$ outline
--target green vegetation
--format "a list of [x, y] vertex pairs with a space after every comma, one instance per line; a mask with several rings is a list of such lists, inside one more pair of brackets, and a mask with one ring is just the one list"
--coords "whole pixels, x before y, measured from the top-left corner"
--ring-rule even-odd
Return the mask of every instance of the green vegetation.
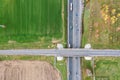
[[120, 66], [119, 68], [120, 64], [119, 61], [120, 63], [120, 57], [107, 57], [109, 58], [103, 57], [96, 57], [95, 60], [95, 72], [96, 80], [102, 80], [100, 79], [105, 80], [119, 80], [120, 78]]
[[55, 61], [54, 57], [40, 56], [0, 56], [0, 61], [9, 60], [29, 60], [29, 61], [33, 60], [31, 61], [35, 60], [42, 61], [46, 61], [50, 63], [52, 65], [59, 70], [62, 76], [62, 80], [67, 80], [67, 73], [66, 64], [66, 60], [60, 61], [55, 62]]
[[66, 36], [67, 32], [67, 0], [62, 0], [63, 3], [62, 4], [64, 3], [64, 9], [62, 13], [64, 13], [64, 17], [63, 15], [64, 19], [64, 20], [62, 24], [64, 23], [63, 28], [64, 33], [63, 31], [64, 34], [63, 35], [64, 44], [66, 47], [67, 41], [67, 34]]
[[53, 66], [54, 61], [54, 57], [50, 57], [42, 56], [9, 56], [5, 55], [7, 56], [0, 56], [0, 61], [9, 60], [35, 60], [46, 61], [52, 64]]
[[38, 38], [41, 40], [34, 42], [25, 43], [21, 43], [14, 41], [8, 41], [8, 43], [4, 43], [3, 45], [3, 42], [0, 46], [0, 49], [17, 49], [15, 48], [20, 49], [29, 49], [27, 48], [31, 49], [35, 49], [46, 48], [55, 48], [56, 47], [53, 43], [52, 45], [52, 41], [51, 40], [50, 42], [51, 38], [43, 37], [42, 38]]
[[82, 43], [82, 47], [84, 47], [84, 46], [88, 41], [89, 43], [88, 37], [89, 39], [89, 32], [88, 34], [89, 29], [89, 25], [90, 15], [89, 16], [90, 12], [90, 11], [88, 7], [85, 7], [84, 14], [83, 19], [84, 17], [83, 22], [84, 22], [83, 27], [83, 32]]
[[88, 1], [85, 8], [84, 19], [84, 29], [83, 38], [82, 42], [83, 40], [83, 44], [82, 46], [87, 43], [91, 43], [93, 48], [102, 48], [107, 49], [105, 48], [114, 49], [119, 49], [120, 47], [120, 19], [120, 1], [118, 0], [102, 0], [104, 1], [98, 0], [85, 0]]
[[[0, 0], [0, 25], [4, 25], [6, 27], [0, 27], [0, 46], [2, 45], [6, 45], [2, 47], [0, 47], [0, 48], [4, 48], [3, 47], [8, 48], [19, 48], [20, 45], [20, 48], [24, 47], [24, 43], [27, 44], [28, 42], [28, 46], [25, 47], [28, 48], [30, 47], [29, 43], [34, 42], [41, 42], [41, 38], [45, 38], [47, 41], [51, 42], [53, 38], [54, 39], [64, 41], [63, 38], [65, 34], [66, 33], [63, 33], [65, 30], [66, 21], [64, 22], [63, 20], [66, 19], [66, 11], [63, 10], [66, 10], [66, 1], [68, 0], [9, 0]], [[9, 46], [10, 44], [9, 43], [11, 40], [14, 44], [15, 45], [17, 44], [18, 46]], [[62, 14], [62, 10], [64, 12], [63, 15]], [[32, 48], [36, 48], [36, 47], [33, 46]], [[38, 48], [42, 48], [43, 47], [38, 47]], [[62, 7], [62, 3], [64, 3], [63, 5]], [[62, 19], [62, 15], [63, 17], [63, 19]], [[45, 41], [44, 45], [46, 43]], [[65, 13], [65, 16], [63, 16], [64, 15]], [[34, 45], [33, 43], [32, 45]], [[39, 43], [38, 45], [40, 45]], [[8, 46], [7, 44], [8, 43]]]
[[[66, 27], [64, 26], [67, 26], [67, 0], [0, 0], [0, 49], [31, 49], [50, 48], [55, 48], [56, 46], [54, 42], [59, 42], [64, 44], [65, 45], [66, 45], [65, 40], [66, 42]], [[36, 56], [0, 56], [0, 61], [5, 60], [35, 60], [46, 61], [54, 65], [54, 57]], [[67, 80], [66, 71], [66, 64], [65, 59], [64, 61], [56, 63], [56, 66], [61, 73], [63, 78], [63, 80]]]
[[84, 59], [83, 57], [82, 59], [82, 68], [83, 72], [82, 70], [83, 77], [82, 75], [83, 80], [93, 80], [93, 77], [92, 76], [88, 76], [87, 70], [90, 70], [92, 74], [93, 72], [92, 62]]
[[[119, 80], [120, 78], [120, 66], [119, 68], [120, 64], [119, 61], [120, 63], [120, 57], [94, 57], [94, 61], [88, 61], [84, 59], [82, 59], [82, 63], [83, 73], [83, 80], [93, 80], [94, 75], [95, 76], [95, 80]], [[87, 69], [91, 71], [92, 75], [93, 76], [88, 76]]]
[[67, 80], [67, 69], [66, 64], [66, 60], [62, 61], [58, 61], [56, 64], [57, 69], [59, 70], [62, 75], [62, 80]]
[[[120, 4], [120, 0], [86, 0], [87, 3], [85, 4], [84, 17], [84, 23], [83, 21], [84, 26], [83, 31], [82, 46], [83, 48], [86, 43], [90, 43], [94, 49], [120, 49]], [[93, 76], [88, 76], [87, 72], [86, 71], [88, 68], [93, 74], [95, 71], [95, 80], [119, 80], [120, 78], [120, 71], [119, 66], [120, 58], [118, 57], [95, 57], [94, 64], [93, 66], [92, 61], [87, 61], [83, 59], [82, 63], [83, 71], [83, 80], [93, 80]], [[94, 71], [93, 69], [94, 66]]]

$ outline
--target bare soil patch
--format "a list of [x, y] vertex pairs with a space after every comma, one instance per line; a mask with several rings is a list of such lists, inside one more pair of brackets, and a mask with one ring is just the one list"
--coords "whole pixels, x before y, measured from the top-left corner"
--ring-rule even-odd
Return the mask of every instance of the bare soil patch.
[[61, 77], [58, 71], [50, 64], [44, 61], [0, 61], [0, 80], [61, 80]]

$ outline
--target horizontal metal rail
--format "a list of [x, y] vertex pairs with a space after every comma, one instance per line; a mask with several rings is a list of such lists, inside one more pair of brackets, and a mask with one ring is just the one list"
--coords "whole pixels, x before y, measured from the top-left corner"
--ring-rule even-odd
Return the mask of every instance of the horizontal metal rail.
[[43, 56], [41, 55], [46, 56], [58, 56], [71, 57], [78, 56], [76, 57], [91, 56], [120, 56], [120, 50], [114, 50], [106, 49], [104, 50], [100, 49], [102, 50], [96, 49], [25, 49], [21, 50], [0, 50], [0, 55], [39, 55]]

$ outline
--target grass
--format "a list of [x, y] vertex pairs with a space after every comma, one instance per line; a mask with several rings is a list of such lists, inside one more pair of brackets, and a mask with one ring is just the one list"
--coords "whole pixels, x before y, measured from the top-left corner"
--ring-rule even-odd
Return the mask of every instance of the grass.
[[[0, 26], [0, 45], [5, 45], [9, 47], [9, 44], [7, 45], [6, 44], [10, 41], [16, 41], [16, 42], [21, 44], [20, 48], [22, 45], [23, 47], [22, 43], [25, 43], [29, 45], [29, 42], [36, 42], [40, 41], [41, 37], [42, 39], [43, 37], [48, 39], [48, 41], [51, 41], [52, 39], [66, 39], [64, 38], [66, 37], [62, 36], [66, 34], [62, 32], [66, 31], [64, 29], [66, 25], [66, 21], [64, 22], [64, 26], [61, 13], [62, 15], [62, 0], [29, 0], [10, 0], [12, 1], [4, 0], [0, 0], [0, 25], [4, 25], [5, 27], [6, 28], [1, 28]], [[66, 14], [67, 12], [65, 11], [66, 9], [66, 1], [68, 0], [64, 0], [63, 9], [65, 8], [64, 12], [64, 14], [63, 18], [66, 20]], [[10, 46], [11, 49], [13, 47], [11, 46]], [[26, 47], [29, 48], [29, 46]], [[65, 40], [61, 40], [63, 41]]]
[[44, 48], [49, 49], [50, 48], [54, 48], [57, 46], [54, 44], [52, 44], [52, 42], [51, 38], [41, 37], [39, 41], [33, 42], [25, 42], [27, 43], [23, 42], [25, 43], [21, 43], [14, 41], [9, 41], [9, 43], [5, 43], [0, 45], [0, 49], [40, 49]]
[[[91, 43], [92, 47], [92, 48], [103, 49], [120, 49], [120, 44], [119, 46], [120, 40], [120, 38], [118, 36], [120, 35], [120, 31], [117, 31], [118, 27], [120, 26], [119, 22], [120, 22], [119, 18], [117, 22], [111, 25], [111, 23], [105, 23], [104, 19], [102, 18], [101, 17], [101, 9], [103, 4], [108, 4], [106, 5], [110, 7], [108, 8], [114, 9], [112, 8], [116, 9], [116, 13], [113, 15], [116, 16], [120, 11], [120, 10], [117, 10], [118, 6], [119, 8], [120, 6], [118, 5], [120, 2], [119, 0], [114, 1], [110, 3], [110, 0], [101, 1], [99, 0], [91, 0], [91, 2], [86, 5], [84, 13], [84, 31], [82, 41], [82, 46], [83, 48], [86, 43]], [[119, 80], [120, 78], [120, 71], [119, 66], [120, 58], [118, 57], [96, 57], [95, 60], [94, 68], [95, 70], [95, 80]], [[86, 71], [86, 69], [93, 71], [92, 66], [93, 68], [93, 66], [91, 61], [87, 61], [83, 59], [82, 63], [83, 71], [83, 80], [93, 80], [93, 77], [91, 76], [87, 76]], [[107, 15], [114, 16], [110, 14], [110, 10], [109, 13], [105, 14]]]
[[99, 80], [103, 78], [107, 78], [102, 80], [119, 80], [120, 78], [120, 67], [119, 69], [120, 62], [119, 64], [120, 60], [120, 57], [107, 57], [109, 58], [103, 57], [96, 57], [95, 60], [95, 70], [96, 80]]
[[66, 60], [62, 61], [58, 61], [56, 65], [57, 69], [59, 70], [62, 75], [62, 80], [67, 80], [67, 69], [66, 64]]
[[89, 32], [89, 24], [90, 14], [90, 10], [85, 7], [84, 14], [83, 18], [84, 17], [83, 21], [84, 19], [83, 31], [82, 42], [82, 46], [83, 48], [85, 44], [90, 42], [89, 41], [88, 39], [89, 37], [88, 30]]
[[[120, 10], [118, 10], [120, 7], [119, 2], [120, 4], [120, 1], [118, 0], [102, 0], [104, 1], [98, 0], [90, 0], [90, 2], [86, 4], [84, 14], [84, 29], [82, 41], [82, 46], [83, 48], [85, 44], [89, 43], [91, 44], [93, 49], [120, 49], [120, 30], [118, 30], [120, 27], [120, 17], [116, 16], [120, 13]], [[95, 57], [95, 63], [94, 67], [95, 71], [95, 80], [119, 80], [120, 78], [120, 71], [119, 66], [120, 58], [118, 57]], [[86, 71], [86, 69], [93, 71], [92, 67], [93, 67], [92, 63], [91, 61], [87, 61], [83, 59], [82, 63], [83, 71], [83, 80], [93, 80], [93, 79], [92, 75], [91, 77], [87, 76]], [[114, 16], [118, 19], [114, 22], [116, 23], [112, 23], [113, 20], [110, 18]], [[107, 10], [103, 5], [107, 6], [108, 8], [108, 12], [104, 12], [107, 11]], [[116, 10], [114, 14], [112, 12], [113, 8], [114, 9]], [[108, 17], [106, 20], [104, 14], [108, 16]]]
[[[66, 45], [65, 40], [66, 42], [66, 35], [67, 17], [66, 18], [67, 12], [67, 0], [9, 0], [0, 0], [0, 25], [6, 26], [4, 27], [0, 27], [0, 49], [33, 49], [50, 48], [54, 48], [57, 46], [51, 42], [53, 41], [51, 40], [60, 40], [63, 45]], [[54, 57], [36, 56], [0, 56], [0, 61], [5, 60], [35, 60], [46, 61], [50, 63], [54, 66]], [[56, 66], [61, 73], [62, 75], [63, 80], [67, 80], [66, 71], [66, 64], [65, 59], [64, 61], [56, 63]], [[61, 15], [62, 14], [64, 15]]]
[[64, 14], [63, 18], [64, 18], [62, 25], [63, 23], [63, 38], [65, 46], [66, 48], [67, 44], [67, 34], [66, 36], [67, 32], [67, 0], [62, 0], [62, 4], [65, 4], [63, 6], [64, 8], [62, 13]]
[[[90, 2], [86, 5], [84, 13], [84, 30], [82, 42], [82, 46], [83, 48], [86, 43], [91, 43], [92, 47], [92, 48], [103, 49], [120, 49], [120, 36], [119, 38], [120, 34], [120, 17], [118, 15], [120, 12], [119, 7], [120, 9], [120, 4], [119, 6], [120, 1], [119, 0], [113, 1], [107, 0], [103, 1], [97, 0], [90, 0]], [[111, 11], [115, 10], [115, 12], [114, 13]], [[113, 19], [114, 16], [117, 19]], [[106, 16], [108, 17], [105, 17]]]
[[119, 68], [120, 64], [120, 57], [94, 57], [94, 65], [93, 65], [92, 65], [92, 61], [89, 61], [82, 59], [82, 64], [83, 62], [82, 66], [83, 70], [82, 68], [83, 72], [83, 80], [93, 80], [93, 76], [88, 76], [86, 72], [86, 69], [89, 69], [93, 74], [93, 66], [94, 66], [94, 69], [95, 80], [119, 80], [120, 78], [120, 66]]
[[9, 60], [37, 60], [44, 61], [44, 60], [52, 64], [53, 66], [54, 58], [55, 57], [51, 57], [41, 56], [11, 56], [5, 55], [7, 56], [0, 56], [0, 61]]
[[35, 60], [42, 61], [47, 61], [48, 62], [60, 71], [62, 78], [62, 80], [67, 80], [67, 73], [66, 69], [67, 71], [66, 66], [66, 60], [61, 61], [57, 61], [55, 65], [55, 63], [54, 59], [55, 61], [54, 57], [42, 56], [0, 56], [0, 61], [4, 61], [7, 60], [5, 61], [10, 60], [27, 60], [31, 61]]
[[88, 61], [83, 58], [82, 59], [82, 79], [85, 80], [93, 80], [93, 77], [89, 76], [88, 75], [86, 72], [87, 68], [88, 69], [93, 73], [93, 70], [91, 61]]

